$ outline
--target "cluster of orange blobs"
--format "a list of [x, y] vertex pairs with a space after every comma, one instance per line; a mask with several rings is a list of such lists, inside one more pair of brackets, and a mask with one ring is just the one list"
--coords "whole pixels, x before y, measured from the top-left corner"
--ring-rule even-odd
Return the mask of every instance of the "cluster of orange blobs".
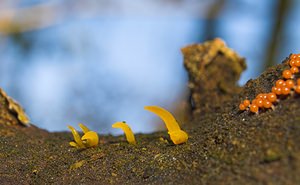
[[274, 109], [274, 105], [278, 102], [280, 97], [285, 97], [295, 92], [299, 94], [300, 94], [300, 78], [299, 78], [295, 80], [295, 73], [299, 73], [300, 61], [300, 54], [292, 54], [289, 58], [289, 63], [290, 69], [287, 69], [282, 72], [282, 76], [285, 80], [281, 79], [277, 80], [270, 93], [262, 93], [257, 95], [256, 98], [251, 101], [247, 99], [242, 102], [239, 106], [240, 111], [250, 110], [250, 112], [254, 113], [258, 113], [260, 108], [261, 109], [267, 109], [271, 108]]

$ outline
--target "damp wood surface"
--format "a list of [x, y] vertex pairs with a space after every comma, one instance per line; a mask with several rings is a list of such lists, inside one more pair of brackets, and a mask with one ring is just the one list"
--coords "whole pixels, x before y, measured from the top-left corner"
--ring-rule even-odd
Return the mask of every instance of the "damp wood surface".
[[[206, 72], [192, 74], [190, 67], [195, 64], [191, 63], [202, 59], [197, 58], [199, 52], [206, 52], [207, 48], [215, 47], [206, 43], [206, 46], [199, 50], [199, 45], [189, 46], [183, 50], [187, 70], [189, 74], [189, 83], [191, 90], [191, 121], [181, 126], [189, 135], [189, 139], [187, 143], [179, 145], [174, 145], [166, 132], [158, 132], [151, 134], [135, 134], [137, 145], [129, 145], [124, 136], [115, 137], [108, 135], [99, 135], [100, 141], [97, 147], [80, 150], [70, 147], [69, 142], [73, 140], [71, 132], [49, 132], [35, 126], [25, 127], [19, 124], [15, 113], [9, 111], [7, 102], [0, 94], [0, 184], [292, 184], [300, 184], [300, 95], [288, 96], [280, 100], [275, 109], [263, 111], [257, 115], [246, 112], [240, 112], [238, 108], [240, 101], [246, 98], [254, 98], [258, 93], [270, 91], [276, 80], [280, 78], [281, 72], [288, 67], [286, 59], [280, 64], [267, 70], [256, 79], [250, 80], [242, 87], [235, 86], [239, 76], [245, 68], [244, 60], [233, 56], [226, 48], [221, 49], [217, 42], [217, 51], [213, 52], [213, 57], [208, 57], [207, 65], [196, 65]], [[215, 75], [215, 79], [207, 78], [215, 73], [215, 66], [225, 74], [227, 81], [222, 80], [222, 75]], [[208, 83], [206, 87], [197, 87], [201, 81], [207, 79], [219, 83]]]

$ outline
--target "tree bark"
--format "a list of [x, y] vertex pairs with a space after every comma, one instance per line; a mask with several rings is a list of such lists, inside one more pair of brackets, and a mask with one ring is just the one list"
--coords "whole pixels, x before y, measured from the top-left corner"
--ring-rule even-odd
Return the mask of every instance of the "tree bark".
[[[100, 143], [97, 147], [80, 150], [70, 147], [69, 142], [73, 140], [71, 132], [58, 132], [50, 133], [35, 126], [25, 127], [19, 124], [16, 114], [12, 113], [5, 98], [0, 94], [0, 184], [7, 184], [147, 184], [290, 184], [300, 184], [300, 103], [298, 94], [281, 97], [274, 110], [262, 110], [258, 115], [239, 111], [238, 106], [240, 101], [246, 97], [253, 98], [259, 93], [270, 91], [273, 84], [280, 77], [281, 71], [287, 67], [287, 61], [268, 70], [255, 80], [251, 80], [240, 90], [235, 92], [237, 79], [244, 67], [244, 60], [226, 47], [216, 52], [212, 48], [195, 44], [184, 49], [185, 61], [194, 61], [197, 67], [193, 73], [188, 66], [190, 79], [193, 84], [192, 95], [201, 97], [195, 100], [197, 113], [193, 115], [193, 121], [181, 128], [189, 134], [189, 139], [187, 143], [180, 145], [174, 145], [170, 140], [167, 132], [158, 132], [151, 134], [136, 134], [137, 146], [129, 145], [122, 136], [117, 137], [100, 135]], [[202, 52], [206, 56], [211, 56], [212, 50], [216, 53], [205, 63], [197, 62], [198, 52]], [[212, 108], [202, 109], [201, 105], [207, 105]], [[216, 104], [221, 111], [216, 111]], [[199, 76], [193, 76], [201, 71]], [[198, 50], [203, 47], [207, 50]], [[204, 80], [208, 80], [208, 85]]]

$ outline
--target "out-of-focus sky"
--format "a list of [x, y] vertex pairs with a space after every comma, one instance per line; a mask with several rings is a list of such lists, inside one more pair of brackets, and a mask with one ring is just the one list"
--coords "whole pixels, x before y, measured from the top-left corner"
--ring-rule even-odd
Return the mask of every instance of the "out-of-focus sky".
[[[254, 0], [161, 0], [112, 0], [108, 1], [100, 0], [75, 1], [57, 0], [50, 1], [26, 0], [1, 0], [0, 5], [0, 86], [10, 95], [21, 103], [37, 126], [53, 131], [67, 130], [67, 124], [75, 125], [79, 122], [83, 122], [91, 128], [101, 133], [121, 133], [110, 128], [113, 122], [126, 120], [134, 132], [152, 132], [159, 128], [163, 128], [162, 122], [151, 113], [142, 109], [146, 105], [159, 105], [171, 110], [186, 98], [187, 75], [183, 65], [183, 59], [179, 49], [189, 44], [203, 42], [207, 37], [207, 25], [212, 23], [214, 30], [212, 37], [220, 37], [226, 41], [227, 45], [247, 59], [248, 68], [243, 74], [240, 81], [241, 85], [251, 78], [255, 78], [262, 70], [268, 45], [273, 33], [279, 0], [268, 0], [264, 1]], [[277, 40], [281, 43], [276, 51], [275, 63], [279, 63], [292, 52], [298, 52], [300, 45], [300, 35], [296, 32], [300, 28], [297, 24], [300, 14], [297, 10], [300, 6], [299, 1], [291, 1], [294, 5], [289, 8], [288, 16], [283, 23], [284, 31]], [[221, 9], [216, 17], [207, 17], [214, 6], [218, 7], [216, 3], [222, 3]], [[18, 23], [18, 28], [7, 31], [5, 25], [6, 16], [9, 21]]]

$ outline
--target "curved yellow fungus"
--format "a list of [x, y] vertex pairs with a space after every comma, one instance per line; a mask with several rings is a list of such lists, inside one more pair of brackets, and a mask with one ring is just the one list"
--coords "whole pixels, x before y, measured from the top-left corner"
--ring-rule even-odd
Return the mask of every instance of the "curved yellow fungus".
[[75, 147], [78, 148], [85, 148], [85, 146], [83, 144], [79, 134], [78, 133], [75, 129], [74, 127], [70, 126], [68, 126], [68, 127], [71, 131], [73, 135], [74, 139], [75, 142], [71, 142], [69, 143], [70, 145]]
[[83, 143], [86, 147], [92, 147], [98, 145], [98, 140], [99, 142], [98, 135], [96, 132], [92, 131], [88, 131], [87, 133], [83, 135], [81, 139]]
[[126, 138], [128, 142], [128, 143], [132, 144], [136, 144], [135, 137], [131, 129], [126, 123], [127, 122], [117, 122], [113, 124], [112, 127], [115, 128], [119, 128], [123, 130], [126, 136]]
[[182, 130], [176, 120], [171, 113], [164, 109], [158, 106], [145, 106], [144, 108], [149, 111], [154, 113], [160, 117], [164, 122], [165, 123], [168, 130], [168, 135], [169, 133], [170, 137], [174, 144], [180, 144], [185, 143], [188, 139], [188, 134]]
[[90, 131], [86, 126], [81, 123], [79, 123], [79, 126], [83, 132], [85, 134]]
[[87, 127], [82, 124], [79, 124], [79, 125], [82, 130], [84, 134], [81, 138], [80, 136], [76, 130], [72, 126], [68, 126], [68, 127], [71, 131], [73, 135], [74, 139], [75, 142], [70, 142], [69, 144], [74, 147], [82, 149], [82, 148], [86, 148], [91, 147], [98, 145], [99, 140], [98, 138], [98, 134], [96, 132], [92, 131], [90, 131]]

